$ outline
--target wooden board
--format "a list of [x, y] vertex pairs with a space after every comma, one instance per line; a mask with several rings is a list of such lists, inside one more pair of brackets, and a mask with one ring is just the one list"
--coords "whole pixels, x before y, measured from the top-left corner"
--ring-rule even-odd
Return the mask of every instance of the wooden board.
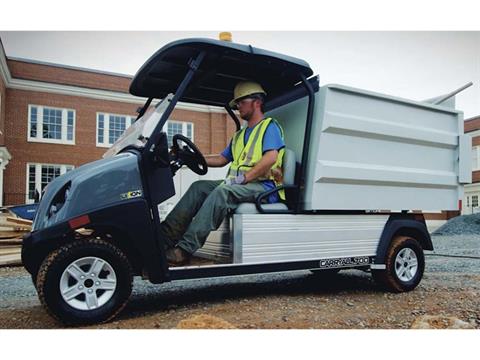
[[2, 246], [4, 247], [0, 247], [0, 257], [4, 255], [16, 254], [21, 252], [21, 247], [19, 246]]
[[26, 231], [0, 231], [0, 239], [22, 239], [23, 235], [27, 233]]
[[14, 245], [21, 246], [21, 245], [23, 241], [21, 238], [14, 237], [12, 238], [0, 238], [0, 248], [6, 246], [10, 245]]
[[33, 222], [30, 220], [13, 217], [8, 217], [7, 216], [6, 221], [9, 222], [22, 225], [26, 225], [31, 227], [31, 226]]
[[4, 255], [0, 255], [0, 267], [11, 266], [18, 266], [22, 265], [20, 252], [12, 254]]

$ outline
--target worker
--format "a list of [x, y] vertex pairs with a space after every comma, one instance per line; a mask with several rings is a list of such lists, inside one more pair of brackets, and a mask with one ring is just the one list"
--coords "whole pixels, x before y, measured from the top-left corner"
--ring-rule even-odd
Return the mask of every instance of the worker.
[[[193, 253], [203, 246], [210, 232], [217, 229], [223, 221], [229, 211], [234, 211], [242, 202], [255, 202], [257, 195], [282, 184], [282, 162], [285, 144], [282, 129], [276, 120], [264, 116], [264, 105], [266, 93], [260, 84], [250, 81], [241, 81], [234, 87], [234, 99], [228, 104], [234, 109], [238, 110], [240, 117], [249, 124], [234, 134], [229, 144], [221, 154], [205, 156], [208, 167], [222, 167], [232, 162], [225, 180], [201, 180], [194, 182], [185, 194], [161, 224], [161, 230], [167, 241], [166, 257], [169, 264], [176, 266], [188, 264]], [[279, 197], [284, 200], [284, 192], [273, 192], [268, 199], [269, 203], [279, 202]]]

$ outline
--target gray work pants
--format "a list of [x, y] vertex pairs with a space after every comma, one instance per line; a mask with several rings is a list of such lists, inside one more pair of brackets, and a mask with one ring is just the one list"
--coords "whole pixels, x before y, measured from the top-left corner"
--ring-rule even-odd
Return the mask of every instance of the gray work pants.
[[171, 212], [161, 224], [161, 230], [167, 239], [167, 245], [171, 247], [177, 245], [189, 253], [192, 254], [204, 244], [210, 232], [217, 229], [225, 218], [229, 210], [234, 210], [243, 202], [254, 202], [257, 196], [266, 190], [260, 182], [254, 182], [243, 185], [225, 185], [223, 180], [201, 180], [193, 183]]

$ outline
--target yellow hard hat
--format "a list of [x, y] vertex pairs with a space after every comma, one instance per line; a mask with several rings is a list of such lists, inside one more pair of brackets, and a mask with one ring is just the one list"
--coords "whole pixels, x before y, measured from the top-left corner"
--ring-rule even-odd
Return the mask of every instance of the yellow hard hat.
[[234, 98], [230, 101], [229, 105], [232, 109], [236, 107], [236, 101], [244, 97], [255, 94], [261, 94], [265, 95], [267, 94], [260, 84], [252, 81], [241, 81], [235, 86], [234, 91]]

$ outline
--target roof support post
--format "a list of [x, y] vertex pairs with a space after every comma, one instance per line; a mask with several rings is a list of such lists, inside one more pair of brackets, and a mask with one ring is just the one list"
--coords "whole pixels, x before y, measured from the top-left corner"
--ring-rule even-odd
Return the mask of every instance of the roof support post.
[[145, 197], [149, 205], [154, 226], [154, 241], [157, 246], [153, 251], [158, 254], [158, 260], [155, 256], [155, 260], [146, 265], [149, 279], [152, 283], [160, 283], [169, 279], [169, 271], [164, 249], [165, 239], [160, 230], [160, 218], [158, 206], [152, 199], [152, 189], [159, 185], [155, 183], [155, 178], [154, 174], [159, 169], [153, 165], [153, 161], [155, 149], [161, 138], [161, 131], [179, 99], [183, 96], [185, 90], [205, 57], [206, 52], [202, 51], [195, 59], [190, 59], [188, 64], [189, 68], [183, 80], [179, 86], [175, 94], [171, 99], [163, 99], [170, 102], [147, 142], [142, 153], [144, 174], [143, 176]]
[[150, 99], [149, 97], [144, 105], [138, 113], [137, 118], [134, 120], [136, 121], [141, 117], [144, 115], [151, 103], [153, 99], [151, 96]]
[[224, 106], [227, 112], [234, 121], [235, 122], [237, 131], [240, 130], [241, 127], [240, 122], [238, 118], [233, 111], [229, 106], [228, 104]]
[[171, 101], [154, 130], [145, 147], [145, 149], [151, 153], [153, 153], [155, 149], [155, 145], [157, 142], [160, 135], [160, 131], [168, 119], [180, 98], [182, 97], [188, 85], [192, 79], [195, 73], [198, 69], [204, 58], [207, 52], [203, 51], [194, 59], [192, 59], [188, 62], [189, 69], [183, 80], [180, 84]]
[[303, 150], [302, 154], [301, 171], [299, 182], [298, 200], [296, 206], [296, 212], [299, 213], [303, 204], [301, 200], [304, 193], [305, 187], [305, 182], [307, 167], [308, 166], [311, 131], [312, 124], [313, 120], [313, 114], [315, 103], [314, 91], [313, 88], [305, 76], [301, 72], [300, 74], [302, 81], [308, 92], [309, 101], [308, 103], [307, 118], [305, 130]]

